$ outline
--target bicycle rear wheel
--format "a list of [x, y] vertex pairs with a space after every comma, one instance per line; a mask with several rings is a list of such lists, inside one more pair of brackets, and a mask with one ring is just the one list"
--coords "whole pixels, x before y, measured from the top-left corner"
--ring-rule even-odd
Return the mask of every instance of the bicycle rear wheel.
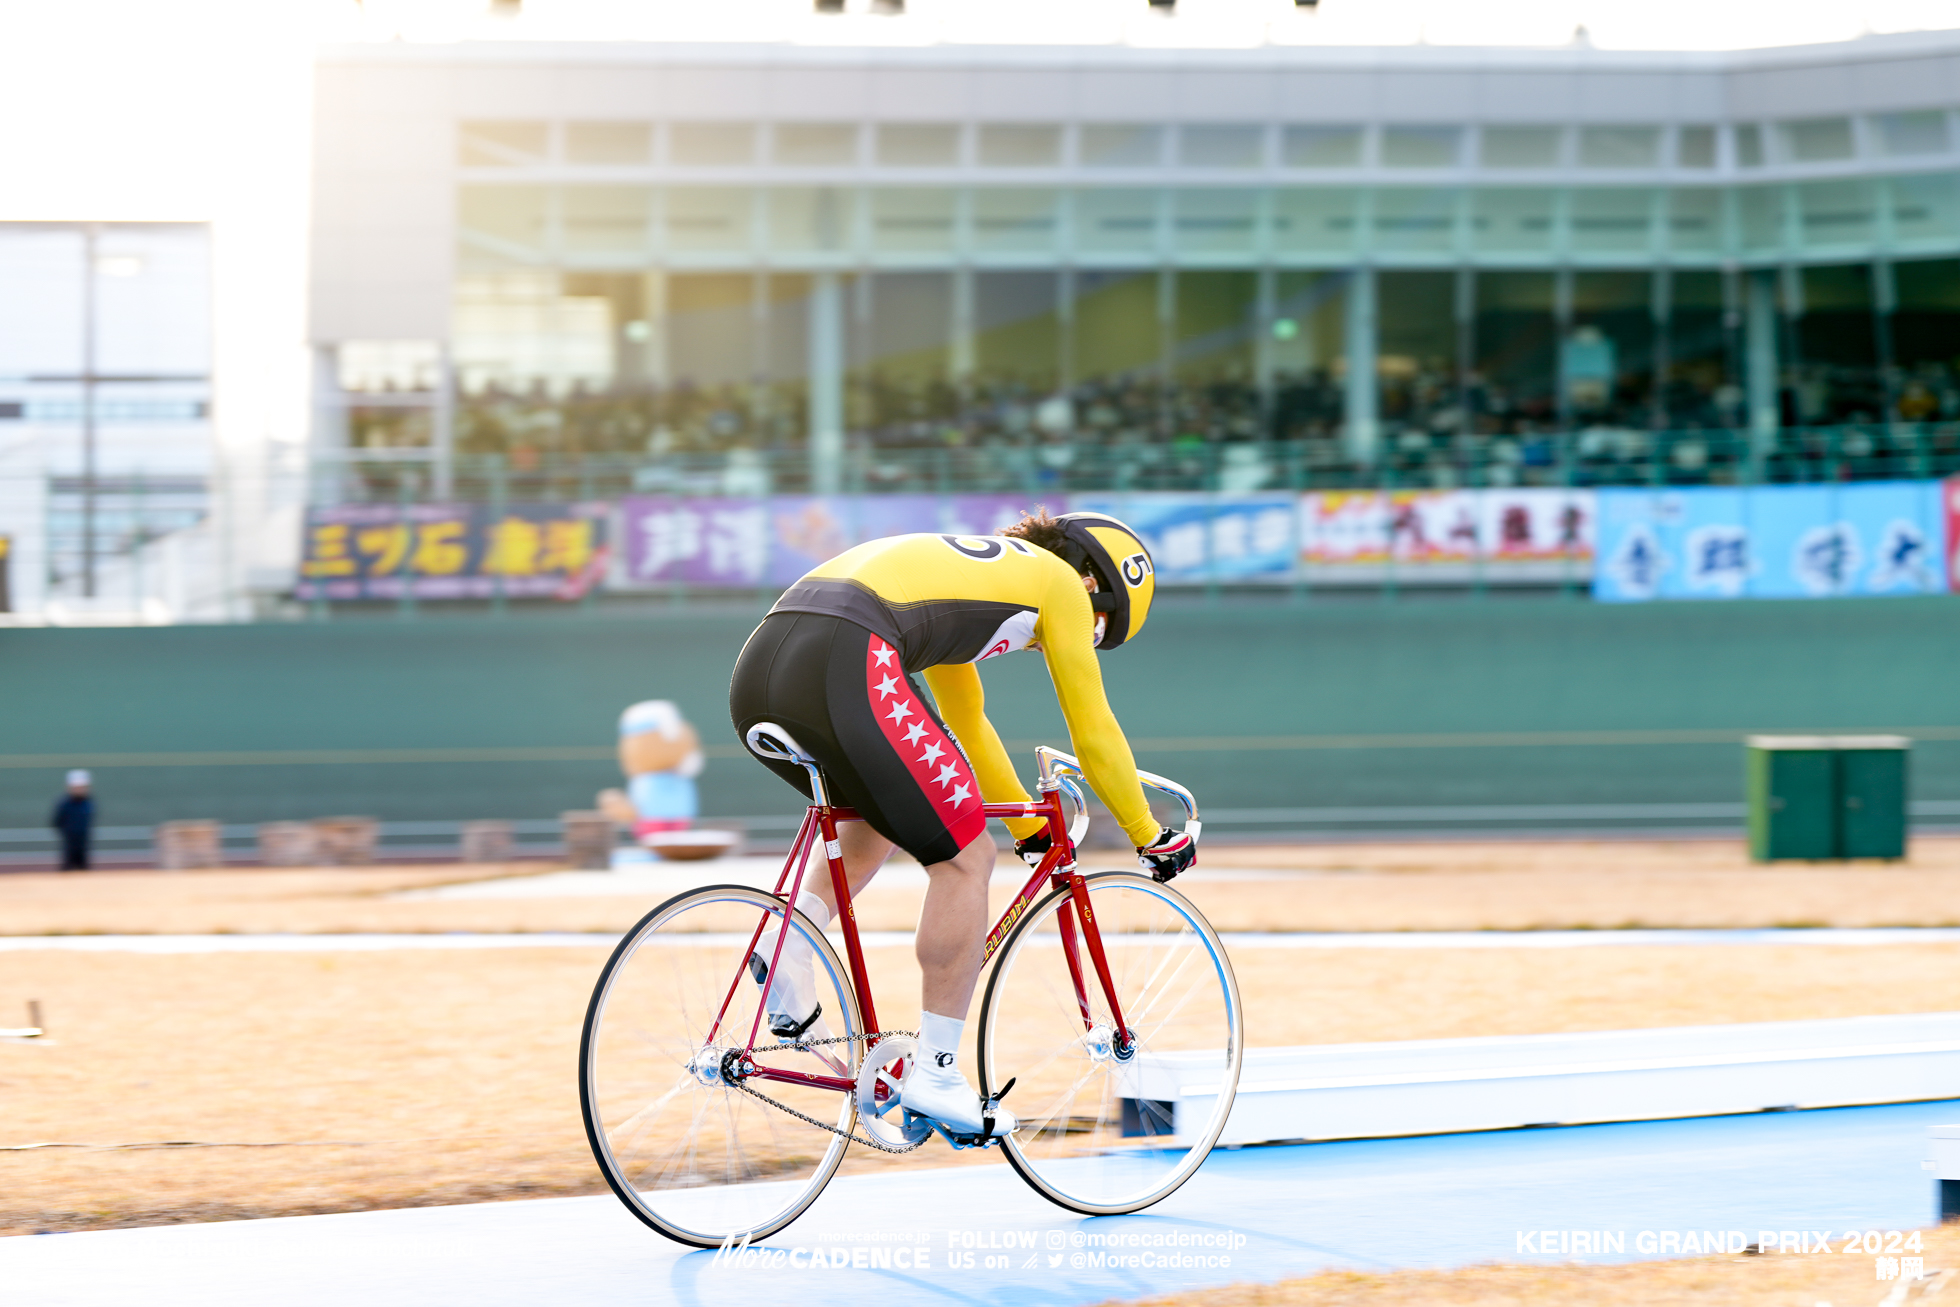
[[[1011, 1105], [1023, 1124], [1002, 1144], [1009, 1161], [1030, 1185], [1061, 1206], [1092, 1216], [1134, 1212], [1164, 1199], [1196, 1172], [1222, 1131], [1234, 1098], [1243, 1049], [1242, 1011], [1234, 974], [1217, 935], [1194, 906], [1174, 890], [1138, 873], [1108, 872], [1086, 876], [1091, 908], [1104, 945], [1117, 1001], [1136, 1042], [1126, 1051], [1114, 1037], [1114, 1021], [1065, 889], [1051, 894], [1016, 925], [1001, 948], [983, 1000], [979, 1063], [983, 1084], [990, 1093], [1015, 1076]], [[1078, 991], [1063, 942], [1062, 918], [1074, 928], [1082, 986]]]
[[[745, 962], [758, 921], [781, 922], [785, 905], [771, 894], [741, 886], [713, 886], [681, 894], [654, 909], [623, 937], [597, 982], [586, 1018], [581, 1047], [580, 1092], [589, 1142], [610, 1188], [640, 1220], [671, 1239], [701, 1247], [717, 1247], [730, 1238], [762, 1238], [787, 1226], [813, 1202], [840, 1165], [849, 1141], [733, 1087], [723, 1067], [747, 1048], [761, 993]], [[863, 1034], [855, 993], [834, 948], [809, 919], [791, 910], [789, 929], [814, 951], [813, 978], [823, 1015], [803, 1039]], [[777, 1044], [764, 1017], [752, 1058], [774, 1069], [854, 1078], [864, 1049], [857, 1040], [798, 1052]], [[751, 1078], [744, 1083], [811, 1118], [848, 1132], [855, 1121], [855, 1104], [849, 1093]]]

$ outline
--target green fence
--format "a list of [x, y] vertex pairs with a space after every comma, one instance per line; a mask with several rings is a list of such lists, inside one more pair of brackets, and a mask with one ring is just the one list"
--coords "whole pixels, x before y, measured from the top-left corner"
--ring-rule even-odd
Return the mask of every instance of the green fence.
[[[1960, 605], [1945, 598], [1610, 606], [1552, 600], [1212, 606], [1167, 596], [1146, 637], [1103, 660], [1112, 699], [1144, 766], [1186, 781], [1219, 816], [1217, 832], [1741, 825], [1743, 735], [1752, 732], [1890, 731], [1915, 737], [1915, 799], [1960, 798], [1960, 702], [1951, 693], [1951, 651], [1960, 644]], [[381, 621], [168, 628], [0, 630], [9, 706], [0, 723], [0, 829], [39, 827], [69, 766], [93, 767], [105, 824], [137, 826], [171, 818], [212, 817], [234, 823], [355, 813], [396, 821], [550, 817], [615, 783], [613, 724], [624, 705], [649, 696], [676, 699], [711, 747], [701, 789], [710, 815], [787, 817], [796, 810], [792, 791], [739, 754], [724, 712], [728, 671], [756, 616], [748, 611], [625, 618]], [[989, 664], [989, 711], [1015, 750], [1065, 738], [1041, 662], [1027, 656]]]

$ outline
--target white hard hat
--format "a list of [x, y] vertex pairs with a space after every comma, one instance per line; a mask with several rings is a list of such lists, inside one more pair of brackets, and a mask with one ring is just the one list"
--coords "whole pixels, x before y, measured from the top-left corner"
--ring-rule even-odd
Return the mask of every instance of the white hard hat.
[[82, 786], [89, 786], [91, 782], [90, 772], [83, 769], [73, 769], [66, 774], [66, 784], [71, 787]]

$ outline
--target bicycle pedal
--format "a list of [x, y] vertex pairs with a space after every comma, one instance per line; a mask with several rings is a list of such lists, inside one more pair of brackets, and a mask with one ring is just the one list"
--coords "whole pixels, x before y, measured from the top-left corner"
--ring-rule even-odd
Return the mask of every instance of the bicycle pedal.
[[978, 1148], [983, 1149], [996, 1146], [1001, 1142], [1001, 1136], [987, 1136], [955, 1134], [941, 1123], [917, 1113], [906, 1110], [906, 1123], [909, 1129], [915, 1122], [922, 1122], [947, 1142], [956, 1151]]

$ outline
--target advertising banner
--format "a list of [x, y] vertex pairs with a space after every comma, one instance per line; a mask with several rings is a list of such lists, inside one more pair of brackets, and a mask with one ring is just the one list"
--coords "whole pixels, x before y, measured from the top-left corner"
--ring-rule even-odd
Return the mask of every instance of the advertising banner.
[[512, 504], [497, 512], [482, 504], [344, 505], [308, 509], [296, 595], [304, 599], [357, 600], [398, 599], [407, 593], [418, 599], [489, 598], [499, 591], [511, 597], [579, 598], [605, 573], [609, 506], [601, 503]]
[[866, 540], [907, 533], [989, 534], [1020, 519], [1022, 497], [1006, 495], [888, 495], [884, 496], [778, 496], [759, 498], [632, 496], [621, 503], [621, 530], [624, 537], [623, 580], [629, 588], [679, 584], [708, 588], [785, 587], [821, 563]]
[[1240, 495], [1166, 492], [1142, 492], [1127, 494], [1073, 494], [1068, 499], [1069, 510], [1111, 513], [1138, 532], [1152, 553], [1160, 585], [1290, 579], [1296, 545], [1295, 496], [1289, 493]]
[[1667, 491], [1607, 490], [1600, 492], [1602, 542], [1594, 581], [1594, 597], [1604, 601], [1641, 601], [1659, 598], [1783, 598], [1924, 593], [1947, 590], [1948, 496], [1933, 482], [1871, 482], [1822, 485], [1687, 488]]
[[1523, 562], [1589, 561], [1593, 555], [1595, 502], [1594, 491], [1556, 488], [1506, 488], [1502, 489], [1320, 492], [1300, 496], [1301, 559], [1309, 565], [1474, 563], [1480, 561]]

